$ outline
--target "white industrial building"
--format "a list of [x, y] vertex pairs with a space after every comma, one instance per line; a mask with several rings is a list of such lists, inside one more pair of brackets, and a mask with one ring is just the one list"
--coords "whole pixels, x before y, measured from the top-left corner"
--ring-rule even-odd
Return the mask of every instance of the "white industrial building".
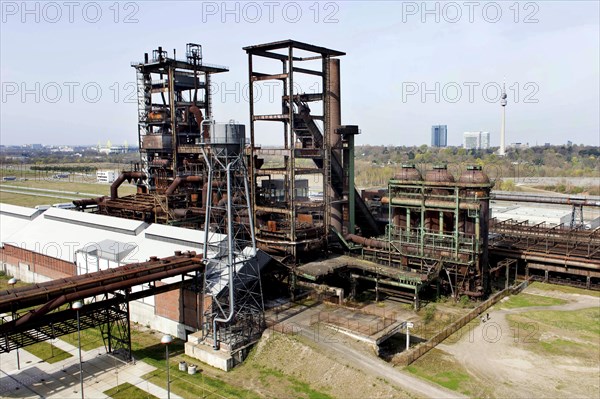
[[495, 218], [499, 221], [509, 220], [510, 219], [519, 222], [529, 221], [529, 224], [538, 224], [544, 222], [551, 227], [557, 225], [564, 224], [564, 226], [569, 227], [572, 215], [571, 211], [567, 210], [544, 207], [524, 206], [519, 206], [515, 205], [509, 206], [499, 206], [492, 204], [491, 209], [491, 217]]
[[113, 170], [99, 170], [96, 172], [97, 182], [98, 183], [110, 184], [114, 182], [118, 176], [117, 172]]
[[[50, 208], [44, 212], [34, 209], [0, 203], [0, 257], [2, 264], [0, 269], [22, 281], [36, 283], [112, 268], [127, 264], [148, 261], [151, 256], [164, 257], [174, 256], [175, 251], [189, 251], [202, 252], [204, 231], [154, 224], [150, 225], [144, 222], [56, 208]], [[186, 338], [186, 332], [194, 331], [195, 326], [183, 324], [181, 314], [170, 311], [173, 300], [179, 301], [185, 294], [174, 291], [130, 302], [130, 320], [181, 338]], [[209, 259], [224, 250], [225, 236], [211, 232], [209, 242]], [[163, 279], [164, 284], [181, 280], [181, 276]], [[142, 287], [133, 287], [133, 293]]]

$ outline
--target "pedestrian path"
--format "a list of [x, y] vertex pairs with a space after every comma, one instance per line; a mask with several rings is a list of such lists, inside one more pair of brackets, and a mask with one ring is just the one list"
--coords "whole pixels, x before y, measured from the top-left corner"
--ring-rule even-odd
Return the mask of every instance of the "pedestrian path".
[[[77, 399], [81, 398], [81, 390], [79, 370], [79, 356], [77, 348], [59, 339], [50, 341], [54, 346], [73, 355], [68, 358], [52, 364], [46, 363], [23, 349], [19, 350], [20, 371], [17, 366], [17, 355], [15, 350], [9, 353], [0, 353], [0, 398], [36, 398]], [[159, 398], [167, 398], [167, 390], [140, 378], [156, 368], [141, 361], [125, 363], [106, 353], [103, 347], [88, 351], [82, 351], [83, 381], [84, 398], [102, 399], [109, 397], [103, 392], [123, 383], [129, 383]], [[182, 398], [172, 393], [170, 398], [177, 399]]]

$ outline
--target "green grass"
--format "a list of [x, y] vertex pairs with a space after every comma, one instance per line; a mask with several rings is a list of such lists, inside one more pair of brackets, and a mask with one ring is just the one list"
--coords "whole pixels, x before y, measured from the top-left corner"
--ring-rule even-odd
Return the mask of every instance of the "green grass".
[[600, 297], [600, 291], [590, 290], [575, 287], [551, 284], [539, 282], [535, 282], [531, 284], [530, 283], [530, 287], [546, 291], [556, 291], [573, 294], [587, 295], [589, 296]]
[[452, 356], [441, 350], [434, 348], [423, 356], [410, 365], [404, 369], [419, 377], [430, 381], [454, 391], [462, 393], [468, 396], [483, 397], [489, 396], [489, 388], [473, 379], [464, 368]]
[[285, 374], [278, 370], [266, 367], [261, 367], [259, 370], [260, 375], [259, 379], [263, 385], [268, 386], [272, 383], [280, 384], [283, 382], [287, 382], [294, 393], [299, 394], [308, 399], [333, 399], [333, 397], [327, 394], [315, 390], [308, 384], [300, 381], [294, 377]]
[[[206, 376], [203, 372], [192, 375], [179, 371], [178, 366], [179, 361], [183, 359], [191, 362], [198, 361], [182, 355], [171, 359], [169, 366], [171, 380], [171, 384], [170, 388], [172, 392], [185, 398], [197, 398], [201, 397], [214, 398], [240, 398], [257, 399], [262, 397], [251, 391], [236, 387], [218, 379]], [[166, 372], [164, 356], [162, 360], [146, 360], [144, 361], [158, 368], [157, 369], [142, 376], [142, 378], [156, 385], [166, 389]]]
[[[11, 287], [8, 283], [8, 282], [12, 277], [13, 276], [7, 275], [3, 272], [0, 272], [0, 290], [6, 290], [11, 288]], [[14, 287], [16, 288], [24, 286], [30, 285], [30, 283], [25, 283], [19, 280], [18, 280]]]
[[511, 325], [511, 329], [520, 331], [519, 342], [523, 344], [523, 348], [545, 355], [560, 356], [591, 361], [597, 365], [597, 361], [600, 356], [600, 344], [598, 340], [600, 333], [600, 308], [589, 308], [575, 311], [537, 311], [506, 316]]
[[112, 398], [117, 399], [159, 399], [158, 397], [147, 392], [129, 383], [124, 383], [103, 392], [106, 395]]
[[[58, 190], [71, 193], [65, 193], [65, 196], [76, 198], [86, 198], [91, 196], [82, 193], [94, 194], [100, 196], [109, 194], [110, 185], [104, 184], [73, 182], [58, 180], [28, 180], [26, 181], [20, 181], [4, 182], [0, 183], [0, 188], [11, 189], [18, 189], [20, 187], [27, 187], [51, 190]], [[44, 196], [38, 194], [53, 195], [61, 195], [57, 193], [46, 191], [27, 191], [23, 190], [23, 193], [10, 193], [0, 191], [0, 202], [20, 206], [31, 207], [48, 204], [69, 202], [69, 199]], [[119, 197], [136, 193], [135, 185], [125, 183], [119, 189]], [[79, 193], [81, 194], [70, 194], [72, 193]]]
[[600, 308], [588, 308], [574, 311], [539, 311], [529, 312], [523, 315], [530, 320], [553, 328], [557, 328], [566, 331], [575, 333], [580, 335], [596, 337], [600, 336]]
[[[101, 332], [99, 328], [90, 328], [81, 330], [81, 340], [82, 350], [89, 351], [104, 346], [104, 342], [102, 338]], [[78, 348], [78, 335], [76, 331], [72, 333], [60, 337], [60, 339]]]
[[562, 305], [568, 303], [568, 301], [562, 299], [554, 298], [538, 295], [533, 295], [525, 293], [521, 293], [519, 294], [510, 296], [508, 300], [500, 303], [499, 306], [503, 308], [517, 308], [537, 306], [547, 306]]
[[48, 363], [55, 363], [73, 356], [71, 354], [60, 349], [52, 345], [51, 343], [43, 341], [35, 344], [24, 347], [23, 349], [35, 356]]

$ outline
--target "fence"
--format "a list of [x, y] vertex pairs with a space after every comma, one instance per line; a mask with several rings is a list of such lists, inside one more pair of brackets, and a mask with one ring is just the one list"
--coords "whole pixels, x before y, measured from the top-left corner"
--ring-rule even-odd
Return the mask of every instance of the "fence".
[[405, 366], [409, 365], [442, 342], [451, 335], [466, 325], [476, 317], [508, 295], [512, 295], [517, 294], [527, 287], [529, 281], [525, 280], [520, 284], [498, 292], [465, 315], [453, 323], [447, 326], [428, 340], [402, 353], [394, 358], [394, 363]]
[[392, 318], [377, 316], [377, 319], [369, 321], [365, 320], [352, 320], [349, 316], [331, 314], [331, 312], [319, 312], [318, 314], [311, 316], [311, 325], [320, 322], [327, 323], [369, 336], [374, 334], [388, 327], [396, 322], [396, 315], [394, 312]]

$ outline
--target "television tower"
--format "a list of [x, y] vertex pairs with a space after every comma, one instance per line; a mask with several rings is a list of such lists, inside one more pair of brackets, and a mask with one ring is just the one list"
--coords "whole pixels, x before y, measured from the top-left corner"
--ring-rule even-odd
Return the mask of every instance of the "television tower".
[[507, 95], [505, 89], [505, 83], [503, 83], [503, 85], [500, 104], [501, 104], [502, 110], [502, 119], [500, 135], [500, 146], [499, 150], [498, 155], [503, 156], [505, 155], [505, 116], [507, 101]]

